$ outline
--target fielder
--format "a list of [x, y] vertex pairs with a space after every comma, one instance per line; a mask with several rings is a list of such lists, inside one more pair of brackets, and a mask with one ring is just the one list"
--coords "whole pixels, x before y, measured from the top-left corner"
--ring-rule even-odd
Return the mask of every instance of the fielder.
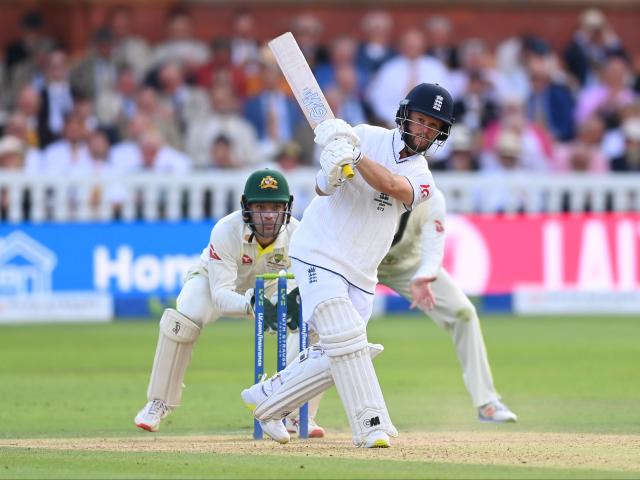
[[515, 422], [517, 417], [501, 400], [494, 386], [478, 316], [474, 306], [442, 265], [444, 251], [446, 206], [444, 197], [439, 190], [435, 189], [431, 200], [418, 205], [413, 211], [403, 214], [390, 251], [383, 260], [378, 270], [379, 282], [393, 289], [412, 303], [411, 308], [418, 306], [440, 327], [450, 331], [463, 374], [464, 383], [478, 412], [478, 420], [490, 422]]
[[[241, 202], [242, 209], [234, 212], [217, 222], [211, 232], [209, 244], [203, 250], [199, 260], [188, 273], [185, 282], [177, 299], [176, 309], [166, 309], [160, 321], [160, 331], [147, 394], [148, 402], [135, 418], [135, 424], [142, 429], [154, 432], [158, 430], [162, 419], [180, 404], [185, 373], [190, 362], [194, 346], [203, 328], [223, 316], [253, 318], [253, 288], [257, 274], [277, 273], [290, 267], [289, 242], [299, 222], [291, 216], [292, 198], [286, 179], [280, 172], [264, 169], [252, 173], [246, 182]], [[297, 326], [300, 305], [296, 302], [297, 291], [291, 291], [288, 297], [289, 326]], [[268, 300], [265, 304], [265, 323], [277, 332], [276, 309]], [[323, 430], [309, 418], [309, 436], [322, 436]], [[277, 284], [273, 281], [265, 285], [267, 299], [276, 294]], [[297, 351], [287, 348], [293, 359], [297, 357]], [[299, 335], [290, 335], [290, 339]]]
[[[267, 434], [280, 443], [289, 442], [289, 433], [279, 420], [335, 383], [350, 424], [354, 445], [369, 448], [390, 447], [389, 436], [398, 436], [391, 421], [371, 359], [376, 350], [368, 343], [366, 329], [372, 310], [378, 266], [390, 248], [401, 214], [430, 199], [435, 186], [424, 155], [430, 147], [442, 145], [448, 137], [452, 123], [452, 97], [444, 88], [433, 84], [420, 84], [412, 89], [400, 104], [396, 117], [397, 129], [392, 129], [363, 125], [353, 128], [339, 119], [325, 120], [315, 130], [315, 141], [323, 147], [320, 160], [322, 168], [317, 175], [317, 195], [308, 207], [291, 243], [292, 270], [299, 286], [304, 319], [319, 336], [319, 344], [309, 348], [279, 374], [242, 392], [243, 401], [251, 408]], [[351, 165], [358, 174], [347, 182], [342, 171], [343, 165]]]

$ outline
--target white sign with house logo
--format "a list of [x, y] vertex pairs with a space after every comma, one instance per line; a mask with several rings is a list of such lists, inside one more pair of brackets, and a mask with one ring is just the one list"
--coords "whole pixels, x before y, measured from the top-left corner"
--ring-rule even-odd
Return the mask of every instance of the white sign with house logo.
[[17, 230], [0, 240], [0, 323], [51, 322], [108, 321], [113, 318], [114, 309], [112, 295], [102, 292], [82, 291], [54, 292], [52, 283], [53, 273], [57, 263], [57, 256], [44, 245], [22, 232]]

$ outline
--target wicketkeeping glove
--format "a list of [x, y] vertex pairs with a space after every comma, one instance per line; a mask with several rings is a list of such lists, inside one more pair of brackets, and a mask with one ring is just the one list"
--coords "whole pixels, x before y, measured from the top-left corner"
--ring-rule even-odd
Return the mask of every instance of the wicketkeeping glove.
[[287, 294], [287, 326], [293, 331], [297, 330], [299, 326], [300, 312], [300, 296], [298, 287], [296, 287]]
[[[277, 333], [277, 308], [270, 300], [264, 299], [264, 316], [263, 318], [264, 332], [273, 333]], [[245, 297], [247, 300], [247, 313], [254, 317], [255, 313], [255, 298], [254, 289], [248, 289], [245, 293]]]
[[314, 130], [315, 136], [314, 140], [316, 144], [324, 147], [334, 140], [341, 138], [348, 140], [353, 146], [360, 146], [360, 140], [358, 136], [350, 125], [341, 119], [326, 119], [317, 126]]

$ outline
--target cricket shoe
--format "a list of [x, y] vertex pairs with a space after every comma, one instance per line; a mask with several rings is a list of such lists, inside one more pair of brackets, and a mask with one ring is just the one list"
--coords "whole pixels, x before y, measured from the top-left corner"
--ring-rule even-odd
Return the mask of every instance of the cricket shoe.
[[[308, 430], [307, 430], [309, 438], [323, 438], [325, 434], [325, 430], [322, 426], [317, 425], [313, 419], [309, 419], [308, 422]], [[299, 434], [299, 420], [296, 418], [285, 417], [285, 425], [289, 433]]]
[[[264, 433], [277, 442], [283, 444], [290, 442], [290, 437], [289, 433], [281, 420], [274, 419], [265, 421], [261, 421], [258, 419]], [[253, 413], [257, 405], [265, 399], [266, 397], [262, 389], [262, 382], [240, 392], [241, 394], [241, 398], [249, 410]]]
[[267, 434], [271, 438], [275, 441], [281, 444], [287, 444], [290, 440], [290, 435], [286, 428], [281, 420], [275, 419], [265, 421], [259, 421], [260, 425], [262, 428], [263, 432]]
[[377, 430], [379, 431], [374, 431], [368, 434], [367, 438], [365, 440], [360, 446], [364, 448], [389, 448], [391, 445], [389, 436], [383, 431]]
[[134, 421], [137, 427], [152, 432], [158, 432], [161, 421], [173, 410], [165, 404], [162, 400], [155, 399], [148, 402], [145, 406], [136, 416]]
[[503, 403], [499, 400], [495, 400], [484, 405], [478, 408], [478, 417], [479, 421], [484, 422], [504, 423], [517, 421], [517, 415], [513, 412]]

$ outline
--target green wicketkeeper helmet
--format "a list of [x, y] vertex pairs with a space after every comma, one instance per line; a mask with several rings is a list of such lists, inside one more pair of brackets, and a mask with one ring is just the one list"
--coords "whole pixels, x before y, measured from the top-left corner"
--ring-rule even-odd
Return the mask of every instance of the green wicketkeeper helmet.
[[247, 180], [244, 189], [241, 201], [243, 220], [248, 224], [252, 231], [256, 232], [255, 223], [251, 217], [249, 209], [249, 205], [253, 203], [267, 202], [280, 203], [285, 204], [284, 218], [281, 226], [288, 224], [290, 220], [293, 197], [290, 193], [288, 184], [283, 174], [275, 170], [267, 169], [262, 169], [251, 174]]

